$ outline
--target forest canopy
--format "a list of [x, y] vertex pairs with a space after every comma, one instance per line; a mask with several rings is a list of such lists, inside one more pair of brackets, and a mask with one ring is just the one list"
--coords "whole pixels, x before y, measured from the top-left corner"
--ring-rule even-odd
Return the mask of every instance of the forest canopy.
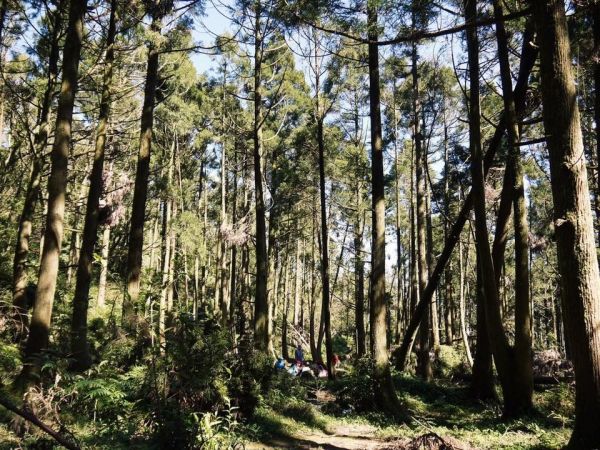
[[224, 0], [0, 0], [0, 448], [317, 448], [380, 449], [553, 448], [590, 449], [600, 448], [600, 61], [600, 0], [352, 0]]

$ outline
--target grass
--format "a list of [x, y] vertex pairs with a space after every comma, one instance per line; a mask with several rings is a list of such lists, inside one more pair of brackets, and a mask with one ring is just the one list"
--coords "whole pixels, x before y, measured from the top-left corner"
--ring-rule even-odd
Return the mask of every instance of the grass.
[[[444, 437], [451, 437], [476, 448], [488, 449], [558, 449], [565, 445], [571, 433], [574, 389], [567, 385], [557, 385], [535, 393], [534, 400], [537, 410], [529, 416], [517, 420], [503, 421], [500, 417], [500, 404], [485, 404], [471, 400], [468, 394], [468, 386], [445, 381], [426, 383], [411, 376], [397, 376], [395, 380], [399, 396], [412, 412], [415, 421], [410, 425], [400, 425], [375, 412], [348, 412], [330, 405], [314, 405], [307, 401], [291, 398], [286, 408], [279, 403], [261, 407], [249, 427], [256, 433], [249, 438], [265, 439], [271, 436], [300, 438], [308, 433], [321, 431], [332, 434], [337, 428], [369, 425], [374, 428], [373, 438], [392, 440], [399, 438], [412, 438], [431, 432]], [[333, 388], [338, 389], [342, 388], [345, 381], [339, 381]]]
[[[280, 393], [271, 394], [256, 411], [252, 420], [243, 427], [243, 433], [248, 441], [267, 440], [271, 437], [297, 439], [314, 432], [332, 434], [337, 428], [369, 425], [374, 429], [373, 437], [379, 439], [413, 438], [429, 432], [434, 432], [443, 437], [451, 437], [477, 448], [486, 449], [558, 449], [565, 445], [571, 432], [573, 412], [573, 387], [566, 385], [556, 385], [535, 394], [536, 413], [518, 420], [504, 421], [500, 419], [500, 404], [483, 404], [469, 399], [467, 386], [446, 381], [427, 383], [409, 376], [398, 376], [395, 380], [399, 396], [413, 413], [414, 423], [410, 425], [400, 425], [375, 412], [349, 412], [344, 410], [293, 396], [287, 397]], [[93, 424], [88, 423], [73, 430], [86, 448], [120, 448], [118, 440], [95, 428]], [[21, 442], [3, 423], [0, 427], [0, 450], [13, 448]], [[333, 388], [338, 389], [346, 382], [342, 380]], [[139, 448], [149, 448], [141, 442]]]

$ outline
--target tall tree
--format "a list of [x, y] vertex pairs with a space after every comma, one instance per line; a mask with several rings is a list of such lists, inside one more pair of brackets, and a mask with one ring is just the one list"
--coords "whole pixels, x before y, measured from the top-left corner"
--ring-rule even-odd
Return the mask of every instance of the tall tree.
[[[63, 72], [56, 114], [55, 136], [51, 156], [51, 168], [48, 184], [48, 207], [38, 283], [28, 339], [25, 348], [25, 355], [30, 359], [46, 348], [48, 344], [54, 297], [56, 288], [63, 231], [69, 150], [71, 143], [71, 126], [75, 99], [78, 83], [78, 73], [83, 37], [83, 25], [87, 2], [83, 0], [70, 0], [68, 26], [63, 51]], [[38, 368], [36, 364], [30, 364], [23, 366], [22, 381], [30, 382], [30, 376], [35, 374]]]
[[140, 290], [144, 233], [144, 226], [146, 218], [146, 204], [150, 171], [150, 158], [153, 135], [154, 117], [154, 111], [156, 104], [156, 94], [159, 78], [159, 59], [160, 51], [158, 39], [162, 29], [162, 18], [168, 13], [169, 5], [158, 0], [153, 0], [148, 7], [148, 12], [152, 19], [150, 30], [153, 35], [148, 41], [146, 74], [144, 92], [144, 97], [140, 122], [139, 150], [138, 154], [130, 225], [127, 264], [127, 292], [123, 301], [122, 314], [124, 327], [128, 332], [132, 332], [136, 329], [137, 317], [136, 309], [138, 305]]
[[262, 65], [264, 54], [264, 26], [261, 19], [263, 12], [263, 8], [260, 0], [255, 0], [253, 9], [254, 19], [254, 53], [253, 57], [254, 63], [254, 106], [253, 131], [252, 135], [253, 141], [253, 153], [255, 196], [256, 242], [256, 278], [254, 316], [254, 344], [257, 349], [266, 352], [269, 345], [269, 304], [267, 292], [268, 274], [268, 265], [265, 200], [263, 190], [263, 172], [262, 168], [263, 148], [263, 129], [264, 121], [262, 103]]
[[30, 178], [26, 191], [22, 211], [19, 219], [15, 251], [13, 263], [13, 304], [15, 308], [17, 327], [15, 338], [18, 342], [25, 338], [28, 321], [27, 308], [27, 287], [28, 283], [27, 268], [30, 240], [32, 232], [35, 209], [40, 193], [41, 176], [44, 164], [44, 156], [50, 132], [50, 110], [57, 83], [60, 52], [60, 39], [62, 28], [64, 10], [61, 6], [51, 15], [52, 21], [51, 25], [50, 48], [48, 57], [46, 87], [41, 102], [37, 129], [35, 133], [33, 149], [35, 153], [30, 173]]
[[118, 4], [116, 0], [112, 0], [110, 10], [108, 29], [106, 39], [106, 54], [104, 64], [104, 73], [96, 134], [94, 159], [90, 176], [84, 226], [82, 236], [82, 241], [77, 268], [76, 281], [71, 328], [72, 337], [71, 348], [74, 360], [73, 368], [80, 370], [86, 370], [91, 364], [87, 338], [87, 318], [89, 299], [89, 292], [92, 275], [92, 266], [94, 249], [97, 239], [100, 207], [99, 203], [102, 192], [102, 182], [110, 107], [113, 70], [115, 51], [114, 47], [116, 34], [117, 8]]
[[382, 129], [380, 95], [379, 50], [376, 42], [378, 38], [378, 19], [377, 2], [370, 0], [367, 5], [367, 17], [368, 37], [371, 42], [368, 46], [369, 90], [371, 149], [372, 215], [372, 240], [371, 303], [370, 308], [371, 344], [374, 363], [374, 376], [376, 399], [382, 410], [402, 420], [407, 420], [407, 416], [396, 395], [390, 369], [386, 327], [385, 259], [385, 208]]
[[571, 66], [571, 53], [564, 2], [560, 0], [531, 1], [539, 39], [543, 110], [543, 120], [550, 157], [550, 170], [554, 211], [554, 221], [561, 292], [566, 334], [575, 371], [576, 385], [575, 414], [575, 424], [568, 448], [587, 449], [600, 447], [600, 434], [596, 431], [600, 420], [600, 276], [594, 239], [593, 222], [589, 193], [576, 89]]

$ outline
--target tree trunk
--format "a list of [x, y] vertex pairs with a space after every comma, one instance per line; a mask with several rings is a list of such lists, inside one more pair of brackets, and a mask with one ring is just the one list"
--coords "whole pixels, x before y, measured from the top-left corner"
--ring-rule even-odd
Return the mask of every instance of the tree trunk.
[[98, 284], [97, 305], [99, 307], [104, 307], [106, 302], [107, 279], [108, 271], [108, 261], [110, 246], [110, 226], [106, 225], [103, 232], [103, 239], [101, 252], [100, 271], [100, 275]]
[[[454, 339], [453, 332], [454, 325], [453, 320], [453, 305], [452, 268], [452, 262], [450, 261], [444, 273], [444, 321], [446, 341], [446, 345], [452, 345]], [[448, 140], [448, 129], [446, 117], [446, 110], [444, 105], [443, 122], [444, 120], [444, 219], [444, 241], [448, 240], [448, 231], [450, 220], [450, 201], [449, 178], [449, 163]], [[473, 362], [469, 360], [469, 365]]]
[[554, 211], [557, 254], [566, 335], [571, 352], [576, 377], [575, 425], [569, 444], [569, 448], [588, 449], [600, 447], [600, 435], [597, 426], [600, 421], [600, 281], [594, 237], [593, 225], [575, 84], [573, 79], [568, 31], [563, 0], [549, 0], [545, 2], [532, 2], [539, 38], [544, 126], [550, 155], [550, 166]]
[[217, 251], [218, 277], [217, 303], [219, 304], [221, 317], [221, 322], [223, 326], [227, 325], [229, 316], [230, 300], [227, 290], [227, 257], [226, 259], [227, 248], [224, 235], [222, 231], [228, 220], [227, 213], [227, 154], [226, 143], [227, 135], [225, 123], [226, 112], [225, 110], [226, 102], [227, 62], [223, 63], [223, 71], [221, 125], [221, 175], [221, 202], [219, 240]]
[[[475, 229], [478, 260], [478, 267], [481, 273], [481, 281], [483, 288], [483, 295], [486, 324], [491, 347], [503, 392], [505, 417], [517, 417], [531, 408], [531, 399], [527, 400], [525, 387], [527, 383], [522, 377], [515, 374], [515, 362], [514, 355], [505, 333], [500, 312], [500, 304], [493, 261], [488, 238], [488, 232], [486, 220], [485, 179], [481, 146], [479, 72], [479, 44], [477, 30], [467, 30], [467, 40], [469, 67], [470, 90], [469, 95], [469, 136], [472, 164], [471, 163], [473, 201], [475, 216]], [[469, 21], [476, 20], [477, 11], [476, 0], [465, 0], [465, 20]], [[507, 129], [510, 128], [511, 111], [506, 111], [507, 119]]]
[[[595, 97], [594, 98], [594, 117], [595, 127], [596, 149], [596, 163], [598, 167], [596, 170], [596, 180], [597, 184], [596, 189], [596, 209], [597, 221], [600, 225], [600, 3], [595, 2], [593, 9], [593, 25], [594, 47], [594, 52], [593, 56], [594, 60], [594, 69], [593, 69]], [[600, 234], [597, 239], [600, 243]]]
[[[476, 308], [477, 328], [477, 341], [475, 353], [475, 361], [471, 361], [472, 369], [472, 378], [470, 388], [470, 392], [472, 397], [478, 400], [485, 401], [491, 401], [497, 399], [494, 383], [493, 363], [489, 337], [486, 322], [481, 271], [477, 262]], [[464, 304], [460, 316], [464, 316]], [[461, 317], [461, 321], [464, 325], [464, 317]], [[468, 343], [464, 337], [467, 347]]]
[[[463, 250], [462, 241], [459, 241], [459, 256], [458, 254], [459, 262], [459, 300], [460, 328], [467, 361], [470, 367], [473, 367], [473, 360], [468, 339], [468, 334], [466, 324], [465, 297], [465, 271], [463, 263]], [[466, 266], [468, 266], [468, 245], [467, 248], [467, 262]]]
[[[159, 75], [159, 49], [151, 39], [148, 44], [148, 50], [146, 76], [144, 92], [144, 98], [140, 123], [140, 137], [130, 225], [127, 261], [127, 293], [123, 301], [122, 315], [124, 328], [128, 332], [134, 332], [137, 325], [137, 314], [136, 309], [138, 305], [140, 291], [145, 215], [150, 171], [150, 161], [153, 130], [156, 93]], [[164, 12], [159, 13], [155, 4], [156, 11], [152, 11], [152, 22], [150, 28], [153, 33], [160, 35], [162, 27], [161, 19]]]
[[[229, 299], [229, 310], [228, 327], [233, 331], [233, 326], [235, 314], [235, 310], [237, 305], [237, 279], [238, 275], [237, 270], [237, 245], [233, 244], [231, 250], [230, 280]], [[232, 224], [235, 228], [237, 221], [237, 206], [238, 190], [237, 186], [238, 180], [237, 167], [239, 163], [237, 155], [237, 147], [234, 151], [234, 165], [233, 176], [232, 211], [231, 216]], [[235, 332], [233, 332], [234, 337], [235, 337]]]
[[[374, 367], [373, 379], [375, 383], [375, 390], [376, 400], [382, 410], [402, 420], [407, 420], [407, 414], [396, 395], [389, 365], [389, 357], [386, 342], [386, 307], [385, 284], [385, 210], [382, 129], [380, 103], [379, 57], [377, 44], [371, 43], [368, 47], [370, 126], [372, 152], [371, 153], [372, 209], [372, 271], [371, 275], [372, 295], [370, 308], [371, 312], [370, 318]], [[368, 36], [370, 41], [376, 42], [378, 38], [378, 28], [377, 8], [373, 1], [369, 1], [367, 5], [367, 12]]]
[[289, 359], [289, 352], [287, 342], [287, 335], [290, 299], [289, 298], [289, 262], [287, 257], [283, 265], [285, 265], [284, 272], [284, 293], [283, 298], [284, 306], [283, 304], [282, 325], [282, 336], [281, 334], [282, 342], [282, 352], [281, 354], [284, 359]]
[[[512, 399], [505, 394], [505, 414], [514, 416], [530, 410], [533, 406], [533, 375], [530, 297], [529, 262], [529, 233], [525, 200], [523, 178], [523, 171], [519, 144], [520, 138], [516, 108], [512, 88], [511, 72], [509, 63], [508, 40], [503, 21], [499, 20], [496, 25], [498, 48], [504, 103], [507, 119], [507, 129], [509, 148], [509, 161], [507, 166], [512, 166], [514, 173], [514, 184], [512, 185], [514, 214], [513, 218], [515, 238], [515, 339], [514, 348], [510, 349], [509, 354], [512, 360], [510, 365], [512, 374]], [[496, 18], [504, 16], [502, 5], [499, 0], [494, 0], [494, 7]]]
[[362, 357], [366, 355], [366, 342], [364, 316], [365, 307], [364, 302], [364, 264], [362, 252], [363, 248], [362, 203], [362, 191], [358, 182], [356, 190], [356, 217], [354, 227], [354, 250], [355, 254], [354, 258], [355, 270], [355, 318], [356, 340], [356, 349], [358, 357]]
[[72, 368], [79, 371], [87, 370], [92, 364], [87, 338], [87, 317], [89, 302], [89, 294], [92, 272], [93, 254], [97, 238], [99, 214], [100, 212], [99, 203], [103, 187], [102, 181], [111, 97], [110, 92], [112, 81], [114, 54], [114, 45], [116, 33], [116, 12], [117, 0], [112, 0], [108, 31], [106, 39], [106, 54], [98, 123], [96, 133], [94, 160], [91, 172], [83, 232], [82, 244], [77, 267], [75, 292], [73, 302], [73, 311], [71, 327], [71, 349], [73, 361]]
[[294, 327], [298, 327], [300, 323], [300, 309], [301, 287], [301, 276], [302, 270], [300, 254], [301, 250], [301, 241], [298, 235], [296, 240], [297, 246], [295, 256], [295, 281], [294, 300], [293, 323]]
[[254, 65], [254, 112], [253, 135], [253, 149], [255, 197], [256, 235], [256, 277], [254, 323], [254, 346], [260, 351], [267, 352], [269, 344], [269, 305], [267, 293], [268, 269], [268, 262], [265, 209], [263, 189], [263, 178], [261, 166], [261, 162], [263, 147], [262, 76], [261, 70], [262, 66], [263, 48], [261, 25], [262, 6], [260, 0], [256, 0], [254, 7], [255, 20]]
[[172, 199], [167, 199], [163, 201], [163, 214], [162, 237], [162, 264], [161, 287], [159, 306], [158, 333], [159, 339], [159, 345], [163, 354], [166, 341], [165, 335], [166, 325], [168, 276], [171, 256], [171, 241], [169, 233], [172, 209]]
[[[436, 289], [444, 269], [449, 260], [473, 205], [473, 192], [471, 191], [466, 197], [446, 240], [442, 252], [437, 258], [437, 263], [431, 274], [425, 291], [424, 298], [420, 299], [413, 316], [405, 332], [401, 346], [394, 353], [397, 370], [404, 370], [409, 350], [414, 342], [416, 331], [420, 323], [422, 315], [426, 312], [428, 302]], [[533, 35], [526, 35], [523, 39], [520, 68], [514, 92], [515, 102], [518, 114], [524, 109], [529, 76], [536, 59], [537, 49], [530, 44], [533, 40]], [[489, 147], [483, 162], [484, 175], [486, 175], [493, 162], [495, 154], [500, 145], [506, 126], [506, 117], [504, 113], [495, 132], [489, 143]]]
[[[323, 126], [323, 119], [318, 111], [317, 124], [318, 157], [319, 173], [320, 201], [321, 237], [322, 242], [321, 251], [321, 269], [322, 291], [322, 315], [324, 319], [326, 352], [326, 363], [330, 380], [335, 378], [334, 367], [332, 362], [333, 358], [333, 353], [331, 329], [330, 302], [329, 256], [328, 249], [328, 245], [329, 239], [327, 223], [326, 194], [325, 164]], [[317, 110], [321, 106], [317, 104]]]
[[[412, 72], [413, 94], [413, 136], [415, 152], [416, 206], [416, 234], [418, 289], [420, 299], [422, 297], [427, 284], [428, 272], [426, 234], [426, 208], [425, 193], [426, 189], [425, 158], [420, 127], [421, 114], [420, 110], [417, 45], [412, 43]], [[430, 357], [430, 334], [429, 330], [430, 320], [430, 305], [426, 305], [427, 311], [423, 314], [419, 330], [419, 344], [416, 373], [425, 380], [429, 380], [433, 377]]]
[[[30, 359], [48, 347], [51, 318], [58, 273], [61, 247], [63, 235], [63, 224], [65, 205], [68, 161], [71, 138], [71, 127], [75, 97], [78, 80], [78, 72], [83, 36], [83, 25], [86, 8], [86, 0], [70, 0], [68, 26], [63, 53], [63, 78], [58, 102], [54, 141], [51, 156], [51, 170], [48, 182], [48, 208], [38, 283], [28, 339], [25, 348], [25, 356]], [[30, 381], [30, 376], [37, 372], [37, 363], [24, 365], [22, 376], [24, 381]]]
[[[22, 210], [19, 220], [13, 267], [13, 304], [15, 308], [15, 322], [17, 326], [15, 333], [15, 341], [20, 342], [26, 337], [26, 332], [29, 320], [27, 312], [27, 287], [28, 283], [27, 266], [29, 251], [29, 241], [31, 236], [36, 203], [40, 194], [40, 184], [44, 155], [47, 144], [50, 124], [49, 119], [52, 100], [56, 85], [58, 74], [58, 64], [60, 51], [59, 42], [62, 26], [63, 8], [58, 8], [53, 17], [54, 21], [52, 26], [51, 45], [48, 61], [46, 87], [42, 101], [38, 128], [34, 140], [34, 152], [29, 183], [26, 192]], [[6, 12], [6, 1], [2, 1], [3, 11]], [[3, 16], [0, 25], [4, 24]]]

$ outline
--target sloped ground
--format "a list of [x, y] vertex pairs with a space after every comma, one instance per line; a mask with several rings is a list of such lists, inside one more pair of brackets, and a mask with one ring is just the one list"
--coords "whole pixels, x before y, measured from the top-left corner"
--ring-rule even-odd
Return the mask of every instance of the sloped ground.
[[276, 407], [265, 407], [260, 410], [254, 425], [260, 432], [260, 437], [245, 445], [249, 449], [318, 449], [445, 450], [498, 449], [558, 449], [565, 445], [571, 432], [573, 413], [573, 387], [567, 384], [554, 385], [535, 393], [534, 401], [538, 408], [537, 412], [528, 417], [508, 422], [500, 420], [500, 404], [484, 404], [470, 400], [467, 386], [451, 382], [425, 383], [411, 377], [397, 377], [396, 382], [399, 396], [412, 412], [415, 421], [410, 426], [394, 424], [377, 414], [359, 414], [336, 406], [336, 399], [331, 391], [322, 388], [309, 403], [294, 400]]

